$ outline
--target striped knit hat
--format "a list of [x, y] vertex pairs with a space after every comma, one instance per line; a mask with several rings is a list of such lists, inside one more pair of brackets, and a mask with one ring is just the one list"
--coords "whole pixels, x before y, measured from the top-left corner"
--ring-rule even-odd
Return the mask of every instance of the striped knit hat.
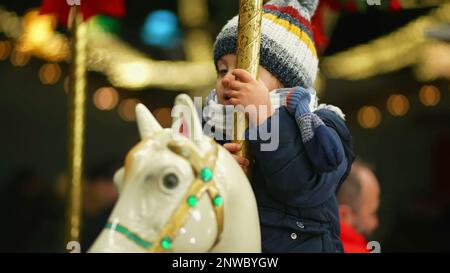
[[[313, 38], [311, 19], [317, 7], [319, 0], [273, 0], [264, 5], [262, 23], [261, 47], [260, 56], [260, 64], [272, 74], [286, 87], [301, 86], [305, 88], [311, 88], [315, 80], [318, 70], [318, 58]], [[225, 55], [230, 54], [235, 54], [237, 50], [237, 40], [238, 16], [236, 16], [226, 24], [218, 35], [214, 47], [214, 60], [216, 64], [219, 59]]]

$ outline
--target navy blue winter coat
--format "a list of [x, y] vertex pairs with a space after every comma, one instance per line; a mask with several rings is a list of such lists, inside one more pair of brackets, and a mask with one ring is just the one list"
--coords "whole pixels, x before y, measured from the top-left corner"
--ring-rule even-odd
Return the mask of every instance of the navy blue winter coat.
[[347, 175], [349, 171], [354, 158], [352, 151], [352, 139], [343, 119], [332, 111], [325, 109], [318, 110], [314, 113], [321, 118], [326, 126], [322, 126], [319, 130], [326, 130], [325, 150], [333, 148], [334, 154], [340, 155], [338, 161], [332, 162], [319, 170], [313, 163], [318, 161], [311, 152], [316, 150], [320, 155], [323, 143], [303, 143], [298, 124], [285, 106], [281, 106], [265, 124], [270, 132], [270, 120], [276, 116], [279, 120], [279, 144], [278, 149], [271, 151], [262, 151], [261, 144], [271, 142], [260, 140], [249, 140], [251, 155], [254, 160], [251, 171], [251, 180], [258, 207], [261, 227], [263, 252], [328, 252], [335, 253], [344, 251], [339, 237], [339, 224], [338, 207], [336, 196], [338, 188]]
[[331, 111], [324, 109], [315, 112], [323, 121], [337, 144], [338, 153], [345, 155], [340, 163], [334, 170], [324, 173], [318, 173], [313, 166], [305, 150], [305, 146], [299, 133], [299, 128], [295, 120], [288, 112], [285, 107], [280, 107], [274, 115], [279, 115], [280, 140], [278, 149], [274, 151], [261, 151], [260, 146], [263, 141], [250, 141], [251, 152], [254, 159], [254, 164], [252, 170], [252, 184], [257, 201], [261, 226], [263, 252], [342, 252], [343, 248], [339, 236], [339, 220], [336, 193], [338, 187], [348, 173], [353, 159], [351, 148], [351, 137], [345, 125], [344, 121]]

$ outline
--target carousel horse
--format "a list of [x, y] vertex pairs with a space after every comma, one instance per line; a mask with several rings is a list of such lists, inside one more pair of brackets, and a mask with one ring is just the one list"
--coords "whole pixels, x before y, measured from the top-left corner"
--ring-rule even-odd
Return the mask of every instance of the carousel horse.
[[[192, 101], [188, 96], [183, 94], [176, 98], [174, 110], [181, 109], [180, 114], [173, 119], [172, 128], [163, 129], [148, 109], [140, 103], [136, 108], [136, 117], [141, 140], [126, 156], [124, 167], [117, 171], [114, 177], [114, 181], [120, 193], [119, 199], [114, 208], [104, 229], [88, 252], [261, 252], [260, 229], [256, 201], [250, 184], [241, 168], [227, 151], [210, 138], [203, 134], [202, 127]], [[179, 133], [181, 123], [188, 136]]]

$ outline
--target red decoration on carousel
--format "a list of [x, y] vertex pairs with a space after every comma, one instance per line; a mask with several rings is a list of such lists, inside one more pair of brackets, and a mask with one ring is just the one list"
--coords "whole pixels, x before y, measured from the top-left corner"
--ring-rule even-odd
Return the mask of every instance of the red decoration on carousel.
[[325, 30], [323, 21], [323, 17], [324, 9], [328, 8], [328, 4], [327, 1], [320, 1], [317, 9], [315, 14], [312, 18], [311, 21], [313, 33], [313, 36], [317, 51], [319, 54], [325, 50], [329, 43], [329, 40], [325, 33]]
[[124, 0], [43, 0], [42, 3], [40, 13], [43, 14], [57, 14], [58, 17], [61, 24], [67, 26], [68, 19], [71, 7], [78, 6], [82, 15], [85, 21], [91, 17], [100, 14], [117, 17], [121, 17], [125, 15], [125, 5]]
[[[319, 53], [323, 52], [329, 43], [329, 39], [326, 35], [324, 27], [324, 13], [326, 9], [336, 12], [358, 12], [367, 10], [365, 9], [360, 9], [364, 5], [368, 5], [367, 0], [321, 0], [315, 14], [312, 19], [312, 26], [315, 44], [317, 49]], [[399, 0], [390, 0], [390, 1], [387, 7], [391, 11], [397, 11], [402, 9], [401, 4]], [[380, 5], [381, 8], [386, 7], [386, 5]]]
[[390, 3], [390, 7], [389, 5], [390, 10], [395, 11], [401, 10], [402, 6], [401, 8], [401, 4], [399, 0], [391, 0]]

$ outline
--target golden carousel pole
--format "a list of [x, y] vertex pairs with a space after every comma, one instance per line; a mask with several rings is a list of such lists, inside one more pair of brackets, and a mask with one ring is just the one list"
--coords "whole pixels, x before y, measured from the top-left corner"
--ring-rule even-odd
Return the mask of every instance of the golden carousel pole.
[[87, 34], [87, 24], [83, 22], [82, 17], [78, 6], [71, 7], [71, 14], [69, 17], [69, 25], [72, 37], [71, 46], [71, 56], [69, 82], [69, 97], [68, 101], [69, 109], [69, 117], [68, 159], [69, 193], [68, 204], [66, 214], [66, 230], [65, 235], [66, 239], [66, 243], [73, 241], [79, 242], [81, 229], [82, 207], [82, 181], [84, 150], [85, 105], [86, 79], [86, 56]]
[[[260, 48], [261, 44], [261, 28], [262, 16], [263, 0], [239, 0], [239, 16], [238, 29], [237, 52], [237, 66], [238, 68], [247, 70], [253, 77], [257, 79], [259, 74]], [[251, 158], [248, 142], [243, 139], [244, 133], [249, 124], [248, 119], [242, 113], [235, 113], [234, 118], [233, 143], [237, 143], [242, 144], [242, 149], [239, 155], [249, 159]], [[246, 176], [250, 176], [248, 172]]]

